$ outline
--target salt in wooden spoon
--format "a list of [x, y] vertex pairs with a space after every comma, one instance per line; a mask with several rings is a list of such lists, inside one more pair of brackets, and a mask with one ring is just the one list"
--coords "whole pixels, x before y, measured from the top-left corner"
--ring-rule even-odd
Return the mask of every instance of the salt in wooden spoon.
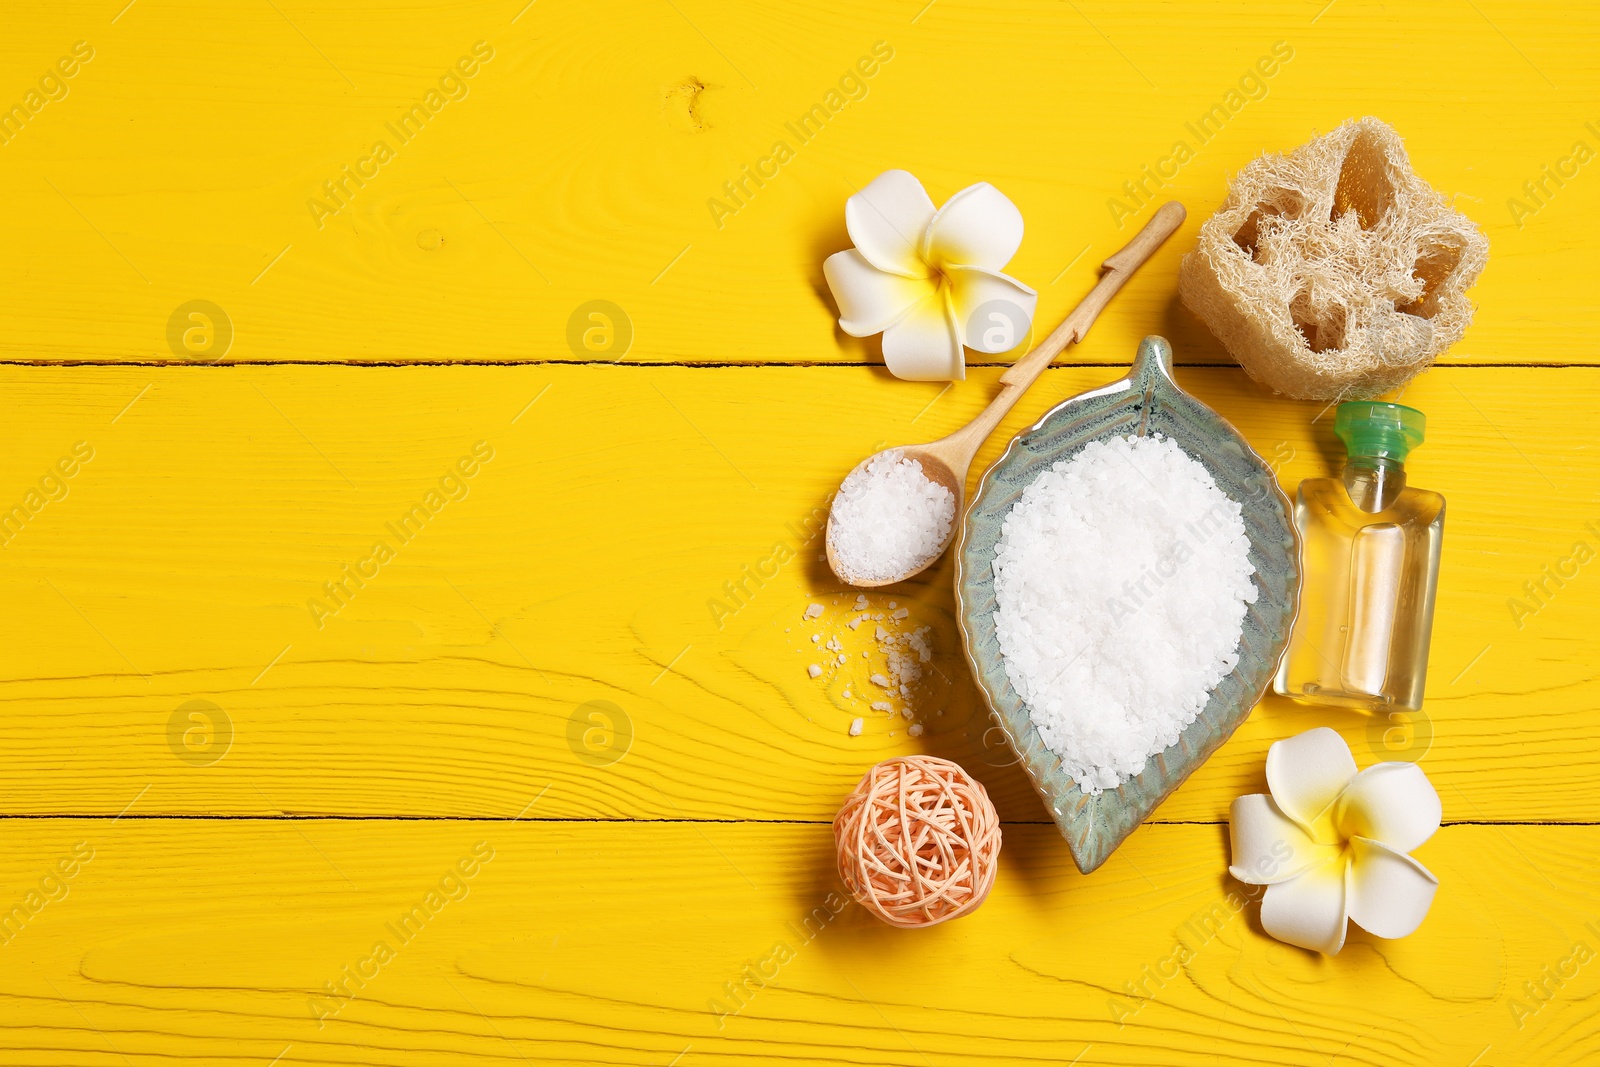
[[[1164, 204], [1132, 240], [1103, 263], [1104, 272], [1095, 287], [1044, 341], [1016, 362], [1000, 377], [1001, 391], [976, 418], [952, 434], [931, 443], [899, 447], [904, 457], [919, 462], [926, 477], [954, 493], [954, 519], [944, 541], [926, 558], [891, 578], [871, 579], [849, 573], [834, 553], [834, 515], [830, 512], [826, 543], [827, 560], [835, 574], [848, 585], [865, 588], [884, 586], [910, 578], [932, 565], [951, 544], [964, 509], [964, 485], [971, 462], [990, 434], [1059, 353], [1069, 345], [1082, 340], [1102, 310], [1138, 268], [1177, 230], [1187, 215], [1181, 204], [1174, 201]], [[863, 459], [858, 471], [882, 453]]]

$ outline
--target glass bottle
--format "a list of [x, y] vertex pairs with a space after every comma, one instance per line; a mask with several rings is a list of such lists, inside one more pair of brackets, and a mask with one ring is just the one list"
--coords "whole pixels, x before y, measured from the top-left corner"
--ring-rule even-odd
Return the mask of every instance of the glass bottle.
[[1405, 457], [1424, 440], [1425, 418], [1421, 411], [1393, 403], [1359, 400], [1338, 405], [1334, 430], [1346, 446], [1347, 458], [1341, 478], [1311, 478], [1300, 483], [1293, 517], [1302, 541], [1302, 584], [1298, 617], [1274, 683], [1276, 693], [1304, 702], [1384, 711], [1420, 709], [1423, 697], [1445, 511], [1443, 496], [1406, 485]]

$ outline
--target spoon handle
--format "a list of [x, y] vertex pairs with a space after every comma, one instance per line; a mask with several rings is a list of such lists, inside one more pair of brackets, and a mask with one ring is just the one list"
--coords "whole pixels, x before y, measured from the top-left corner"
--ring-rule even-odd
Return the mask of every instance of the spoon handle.
[[1104, 273], [1094, 288], [1045, 340], [1011, 366], [1000, 378], [1001, 391], [974, 420], [950, 435], [925, 447], [948, 463], [958, 481], [963, 479], [974, 455], [993, 430], [1059, 353], [1085, 336], [1099, 314], [1131, 276], [1182, 223], [1187, 213], [1178, 201], [1165, 203], [1129, 243], [1103, 262]]
[[[1186, 217], [1186, 211], [1178, 201], [1170, 201], [1163, 205], [1129, 243], [1104, 261], [1104, 273], [1091, 291], [1048, 337], [1032, 351], [1012, 365], [999, 379], [1003, 386], [1015, 386], [1006, 410], [1029, 388], [1048, 364], [1070, 344], [1082, 341], [1100, 313], [1137, 269], [1177, 230]], [[1004, 390], [996, 402], [1008, 394]]]

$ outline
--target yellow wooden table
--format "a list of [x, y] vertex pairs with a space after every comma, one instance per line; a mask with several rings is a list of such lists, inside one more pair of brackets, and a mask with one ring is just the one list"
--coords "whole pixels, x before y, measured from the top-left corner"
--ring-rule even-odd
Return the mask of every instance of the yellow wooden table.
[[[303, 0], [77, 0], [8, 10], [0, 50], [0, 398], [0, 596], [0, 1062], [11, 1064], [1201, 1064], [1579, 1064], [1600, 1060], [1600, 787], [1600, 460], [1594, 442], [1600, 178], [1600, 12], [1591, 5], [1343, 0], [1232, 6], [1018, 0], [307, 3]], [[1468, 338], [1404, 394], [1430, 417], [1411, 477], [1451, 501], [1425, 718], [1398, 725], [1271, 700], [1093, 876], [1082, 877], [986, 721], [958, 651], [949, 563], [871, 601], [931, 630], [936, 666], [916, 695], [926, 734], [872, 714], [860, 738], [846, 732], [879, 654], [818, 558], [817, 522], [841, 473], [882, 442], [928, 439], [963, 423], [991, 396], [1003, 359], [949, 388], [887, 377], [875, 346], [838, 333], [820, 262], [844, 246], [843, 200], [883, 168], [911, 169], [936, 199], [988, 179], [1020, 206], [1029, 231], [1010, 272], [1041, 291], [1039, 322], [1057, 322], [1159, 199], [1181, 198], [1191, 220], [989, 442], [976, 467], [1061, 397], [1112, 380], [1145, 333], [1173, 340], [1182, 384], [1239, 426], [1290, 486], [1336, 467], [1339, 449], [1316, 405], [1273, 399], [1251, 383], [1176, 298], [1176, 263], [1243, 163], [1369, 113], [1401, 130], [1418, 171], [1483, 227], [1493, 247]], [[1419, 757], [1443, 797], [1446, 827], [1417, 853], [1443, 883], [1429, 919], [1408, 940], [1361, 935], [1328, 960], [1271, 941], [1227, 867], [1227, 803], [1262, 786], [1266, 746], [1319, 723], [1340, 729], [1361, 761]], [[1002, 873], [980, 912], [931, 932], [892, 932], [837, 896], [828, 820], [871, 762], [908, 751], [947, 755], [982, 777], [1006, 819]], [[847, 663], [812, 681], [813, 635], [840, 636]]]

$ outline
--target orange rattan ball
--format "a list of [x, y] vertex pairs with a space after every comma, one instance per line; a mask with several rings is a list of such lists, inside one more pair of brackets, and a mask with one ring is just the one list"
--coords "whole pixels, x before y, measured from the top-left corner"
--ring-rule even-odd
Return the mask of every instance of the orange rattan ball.
[[1001, 840], [999, 817], [983, 786], [952, 761], [927, 755], [888, 759], [869, 769], [848, 798], [833, 823], [840, 874], [853, 896], [865, 909], [893, 927], [923, 927], [964, 915], [980, 906], [994, 883]]

